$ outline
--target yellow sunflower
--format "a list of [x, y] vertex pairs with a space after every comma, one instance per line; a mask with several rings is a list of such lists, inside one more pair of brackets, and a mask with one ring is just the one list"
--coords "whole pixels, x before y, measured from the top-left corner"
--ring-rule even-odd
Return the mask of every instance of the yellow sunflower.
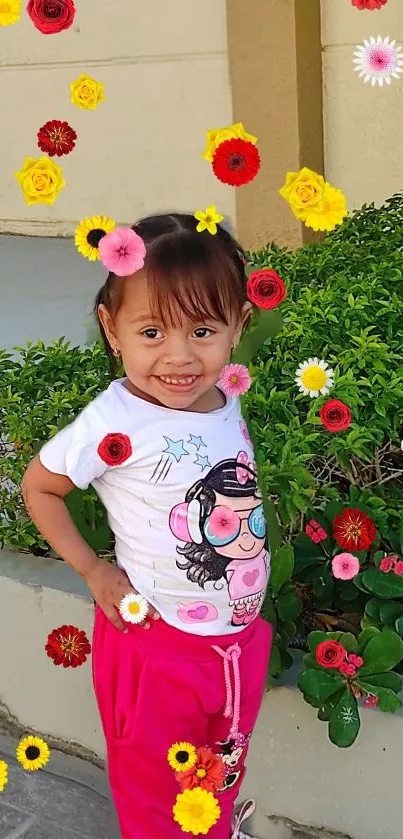
[[31, 735], [22, 739], [19, 743], [16, 750], [16, 755], [17, 759], [25, 770], [30, 771], [35, 771], [43, 767], [48, 763], [50, 755], [50, 751], [47, 743], [40, 738]]
[[192, 768], [197, 762], [197, 752], [195, 747], [188, 742], [181, 741], [172, 745], [168, 752], [168, 756], [167, 756], [169, 764], [173, 770], [180, 772], [186, 771]]
[[176, 802], [173, 808], [174, 819], [180, 826], [184, 832], [188, 832], [194, 835], [207, 834], [211, 828], [218, 820], [221, 814], [220, 807], [217, 800], [212, 793], [200, 787], [196, 787], [193, 789], [188, 789], [177, 796]]
[[0, 26], [7, 26], [15, 23], [20, 19], [21, 11], [21, 0], [0, 0]]
[[4, 789], [4, 788], [8, 781], [8, 767], [6, 763], [2, 760], [0, 760], [0, 791], [1, 793]]
[[95, 216], [90, 218], [84, 218], [77, 227], [75, 233], [75, 244], [80, 254], [91, 261], [95, 261], [100, 258], [99, 253], [99, 243], [103, 237], [115, 228], [115, 222], [104, 216]]

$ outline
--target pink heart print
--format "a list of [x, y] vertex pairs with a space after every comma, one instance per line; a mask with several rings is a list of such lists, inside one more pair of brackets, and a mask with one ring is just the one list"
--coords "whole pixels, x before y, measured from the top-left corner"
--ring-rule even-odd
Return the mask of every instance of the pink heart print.
[[252, 587], [255, 583], [257, 580], [259, 576], [259, 569], [255, 569], [252, 571], [247, 571], [247, 572], [243, 574], [243, 581], [247, 587]]
[[208, 612], [209, 611], [207, 606], [203, 605], [202, 605], [200, 606], [199, 606], [195, 609], [190, 609], [188, 610], [188, 614], [190, 618], [194, 618], [196, 620], [202, 620], [207, 616]]

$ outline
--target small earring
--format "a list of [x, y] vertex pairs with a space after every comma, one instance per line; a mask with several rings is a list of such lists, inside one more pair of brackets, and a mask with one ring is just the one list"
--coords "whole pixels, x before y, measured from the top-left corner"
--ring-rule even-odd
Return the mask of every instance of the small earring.
[[120, 352], [118, 348], [117, 347], [113, 347], [112, 350], [113, 354], [115, 357], [119, 357], [120, 356]]

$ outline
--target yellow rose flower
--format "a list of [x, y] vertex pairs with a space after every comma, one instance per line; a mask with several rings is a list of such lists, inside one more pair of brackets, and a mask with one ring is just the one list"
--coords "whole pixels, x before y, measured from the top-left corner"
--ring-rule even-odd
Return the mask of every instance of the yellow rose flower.
[[206, 148], [202, 156], [211, 164], [215, 152], [218, 146], [224, 141], [232, 139], [242, 139], [250, 142], [256, 146], [258, 138], [246, 132], [241, 121], [231, 126], [220, 129], [207, 130], [207, 137]]
[[27, 157], [24, 162], [22, 169], [14, 174], [21, 186], [26, 203], [29, 205], [42, 203], [52, 205], [59, 193], [66, 183], [63, 177], [62, 168], [45, 155], [37, 159]]
[[80, 77], [70, 84], [71, 96], [71, 103], [76, 105], [81, 109], [88, 109], [93, 110], [97, 107], [99, 103], [105, 99], [104, 92], [104, 84], [83, 73]]
[[304, 220], [304, 224], [316, 231], [331, 231], [337, 226], [341, 224], [348, 213], [346, 203], [346, 198], [342, 191], [325, 182], [321, 204], [317, 206], [309, 207], [306, 212]]
[[280, 195], [288, 202], [295, 216], [303, 221], [308, 208], [316, 207], [322, 203], [325, 183], [323, 176], [304, 166], [298, 173], [294, 172], [288, 172], [286, 176], [286, 182], [283, 187], [279, 190]]

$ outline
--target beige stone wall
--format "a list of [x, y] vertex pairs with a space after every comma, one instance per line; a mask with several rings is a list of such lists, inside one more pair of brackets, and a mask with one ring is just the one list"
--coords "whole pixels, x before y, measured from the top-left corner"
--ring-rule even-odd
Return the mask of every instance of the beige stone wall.
[[403, 81], [393, 80], [391, 86], [373, 88], [369, 83], [365, 84], [353, 70], [353, 53], [355, 46], [370, 36], [389, 36], [401, 43], [403, 39], [403, 0], [390, 0], [380, 11], [359, 11], [350, 5], [350, 0], [321, 0], [324, 89], [325, 166], [327, 179], [346, 192], [349, 210], [372, 200], [377, 204], [403, 187], [403, 157], [401, 153], [401, 139], [403, 131]]
[[[83, 215], [107, 214], [121, 223], [133, 222], [138, 215], [154, 211], [173, 209], [194, 210], [215, 202], [223, 214], [234, 216], [235, 192], [217, 181], [202, 156], [206, 128], [228, 124], [233, 120], [228, 70], [226, 11], [226, 0], [206, 0], [199, 4], [185, 0], [150, 0], [149, 4], [134, 0], [123, 0], [118, 4], [105, 0], [78, 2], [74, 26], [66, 32], [51, 36], [40, 35], [24, 12], [20, 22], [0, 31], [0, 232], [17, 232], [41, 235], [69, 235]], [[42, 154], [36, 144], [36, 132], [43, 123], [52, 118], [68, 120], [80, 136], [75, 151], [61, 160], [67, 184], [51, 209], [43, 205], [27, 207], [13, 173], [22, 166], [25, 156], [37, 157]], [[81, 111], [70, 103], [69, 82], [78, 77], [84, 71], [105, 83], [106, 100], [94, 111]]]

